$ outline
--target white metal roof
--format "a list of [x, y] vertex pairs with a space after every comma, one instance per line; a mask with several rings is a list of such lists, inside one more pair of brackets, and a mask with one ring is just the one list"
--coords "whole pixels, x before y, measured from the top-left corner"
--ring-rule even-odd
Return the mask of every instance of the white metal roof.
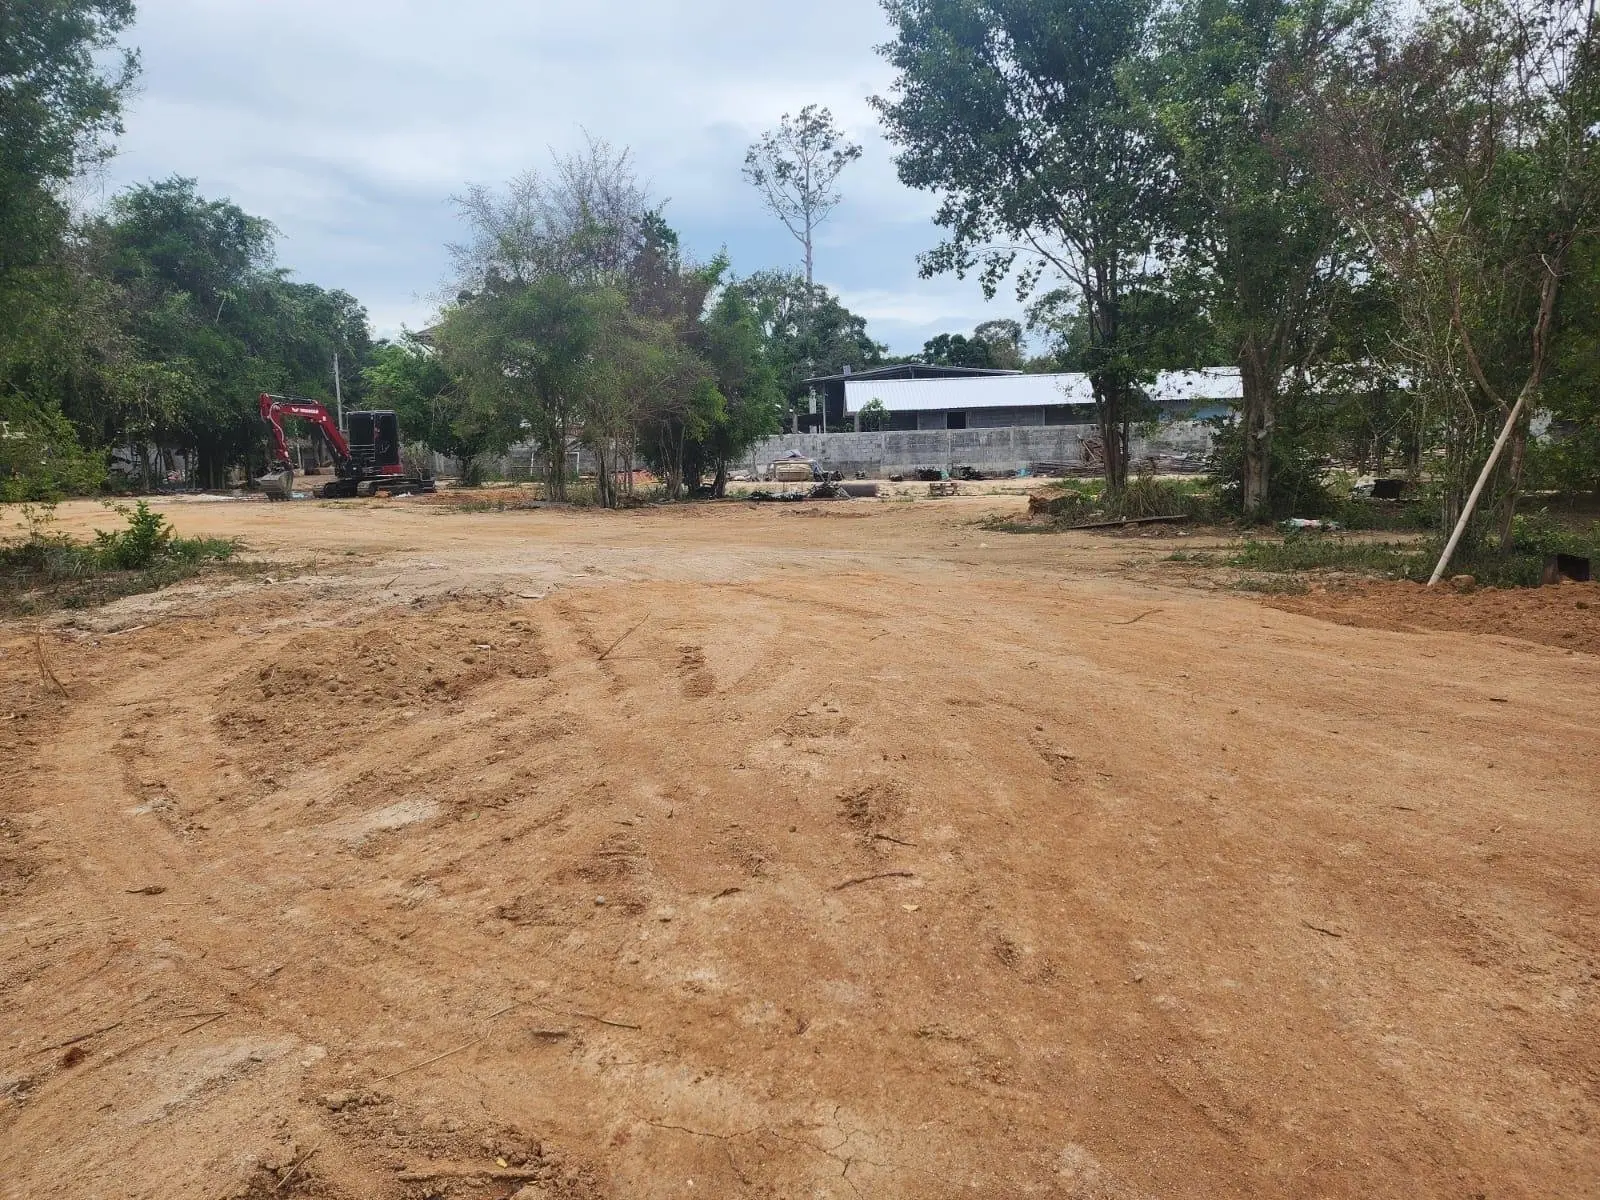
[[[890, 412], [1025, 407], [1093, 404], [1093, 393], [1087, 374], [1056, 373], [945, 379], [845, 381], [845, 405], [847, 413], [855, 413], [876, 399]], [[1214, 368], [1161, 374], [1149, 390], [1152, 398], [1168, 404], [1207, 400], [1234, 400], [1241, 396], [1237, 369]]]

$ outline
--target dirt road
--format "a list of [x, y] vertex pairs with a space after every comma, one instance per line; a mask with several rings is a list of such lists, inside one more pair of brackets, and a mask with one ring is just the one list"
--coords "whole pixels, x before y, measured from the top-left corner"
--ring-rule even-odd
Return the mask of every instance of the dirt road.
[[[1013, 500], [593, 512], [457, 513], [400, 502], [168, 505], [181, 532], [239, 534], [257, 552], [299, 564], [280, 576], [184, 586], [44, 623], [0, 625], [0, 1198], [354, 1198], [621, 1197], [1575, 1197], [1600, 1195], [1600, 677], [1595, 656], [1495, 633], [1397, 632], [1337, 624], [1162, 580], [1151, 541], [988, 534], [971, 519]], [[73, 507], [63, 523], [87, 529], [99, 512]]]

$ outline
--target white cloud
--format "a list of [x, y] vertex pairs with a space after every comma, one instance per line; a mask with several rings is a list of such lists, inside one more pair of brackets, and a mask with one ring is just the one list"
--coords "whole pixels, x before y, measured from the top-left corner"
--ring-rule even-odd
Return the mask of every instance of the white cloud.
[[633, 152], [691, 250], [704, 259], [726, 245], [738, 273], [799, 263], [799, 249], [739, 175], [745, 148], [760, 131], [807, 103], [827, 104], [867, 154], [841, 180], [846, 199], [819, 240], [819, 278], [857, 299], [879, 338], [907, 351], [941, 328], [960, 329], [1014, 306], [985, 305], [975, 282], [918, 280], [915, 255], [939, 239], [930, 219], [936, 200], [901, 186], [866, 97], [889, 86], [891, 71], [872, 49], [889, 34], [873, 0], [817, 0], [798, 18], [794, 10], [737, 0], [666, 4], [645, 0], [455, 0], [143, 0], [131, 39], [144, 54], [142, 90], [129, 107], [121, 154], [108, 171], [112, 187], [175, 173], [196, 176], [205, 194], [228, 197], [282, 229], [281, 259], [302, 277], [357, 294], [382, 332], [423, 321], [446, 268], [445, 242], [458, 234], [448, 197], [469, 182], [499, 182], [577, 143], [581, 127]]

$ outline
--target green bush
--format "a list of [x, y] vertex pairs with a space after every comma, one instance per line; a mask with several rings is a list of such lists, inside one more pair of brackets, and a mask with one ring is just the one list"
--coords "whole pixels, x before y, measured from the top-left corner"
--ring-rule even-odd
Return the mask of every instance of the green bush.
[[[1339, 501], [1324, 481], [1322, 464], [1306, 445], [1306, 440], [1293, 436], [1291, 429], [1286, 426], [1280, 428], [1272, 444], [1266, 518], [1277, 519], [1291, 517], [1314, 518], [1332, 516]], [[1236, 517], [1243, 512], [1244, 438], [1242, 422], [1224, 417], [1207, 420], [1213, 434], [1212, 452], [1207, 462], [1207, 471], [1215, 485], [1215, 495], [1220, 509]]]
[[164, 516], [152, 510], [146, 501], [140, 499], [133, 509], [119, 505], [113, 507], [127, 520], [127, 528], [115, 531], [96, 531], [95, 550], [105, 568], [111, 570], [138, 570], [147, 568], [159, 559], [167, 556], [174, 533]]
[[[239, 548], [232, 539], [177, 537], [164, 518], [141, 501], [134, 509], [118, 508], [128, 523], [123, 530], [97, 532], [92, 543], [82, 543], [49, 529], [54, 515], [48, 507], [24, 509], [30, 531], [25, 538], [0, 545], [0, 611], [33, 612], [52, 607], [78, 608], [133, 594], [152, 591], [196, 574], [207, 565], [229, 561]], [[247, 569], [265, 568], [265, 564], [251, 564]]]
[[1215, 502], [1203, 481], [1159, 478], [1146, 475], [1132, 479], [1120, 493], [1107, 493], [1100, 484], [1090, 481], [1065, 481], [1052, 487], [1047, 495], [1030, 498], [1030, 514], [1043, 516], [1062, 526], [1158, 517], [1184, 517], [1200, 520], [1216, 518]]
[[[1546, 509], [1514, 518], [1512, 544], [1509, 552], [1501, 552], [1497, 539], [1459, 546], [1448, 569], [1450, 575], [1472, 575], [1479, 584], [1506, 587], [1531, 587], [1540, 585], [1546, 558], [1556, 554], [1571, 554], [1600, 561], [1600, 522], [1594, 522], [1585, 530], [1560, 523]], [[1440, 540], [1429, 563], [1430, 572], [1442, 545]]]

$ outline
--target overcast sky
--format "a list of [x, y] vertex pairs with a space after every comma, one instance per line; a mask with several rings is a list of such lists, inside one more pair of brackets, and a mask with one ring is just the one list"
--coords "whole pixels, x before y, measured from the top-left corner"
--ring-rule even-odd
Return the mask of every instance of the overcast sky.
[[937, 242], [932, 196], [902, 187], [866, 98], [887, 88], [892, 73], [872, 49], [889, 35], [877, 0], [818, 0], [801, 7], [737, 0], [308, 0], [139, 0], [140, 16], [129, 38], [142, 53], [143, 73], [106, 189], [177, 173], [195, 177], [207, 197], [227, 197], [281, 228], [280, 260], [301, 279], [350, 291], [364, 302], [380, 334], [426, 324], [458, 224], [449, 198], [469, 182], [499, 183], [576, 145], [581, 127], [635, 153], [640, 169], [691, 253], [704, 260], [726, 246], [737, 273], [801, 265], [801, 250], [739, 174], [745, 149], [761, 131], [806, 103], [826, 104], [866, 153], [841, 179], [845, 201], [820, 233], [816, 273], [896, 352], [912, 352], [934, 333], [967, 331], [981, 319], [1018, 315], [1009, 295], [986, 303], [975, 281], [918, 279], [915, 254]]

